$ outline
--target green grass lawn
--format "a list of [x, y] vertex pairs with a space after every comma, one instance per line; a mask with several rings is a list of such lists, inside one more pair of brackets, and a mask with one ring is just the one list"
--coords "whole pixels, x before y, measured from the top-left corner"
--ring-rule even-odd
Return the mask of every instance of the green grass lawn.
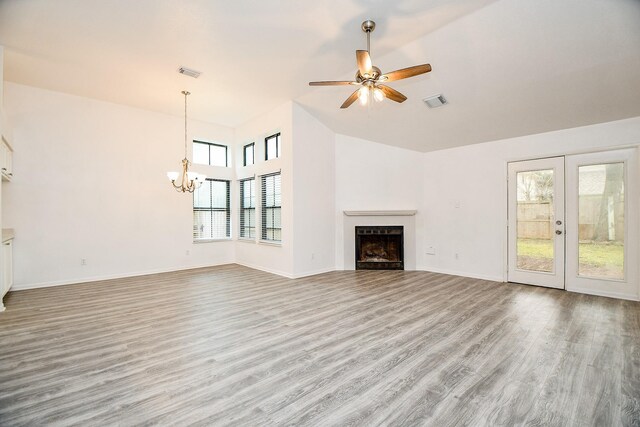
[[[596, 267], [608, 266], [613, 267], [622, 268], [624, 259], [624, 248], [622, 244], [616, 243], [598, 243], [586, 242], [579, 245], [579, 255], [581, 264], [587, 264]], [[518, 255], [536, 258], [550, 259], [553, 258], [553, 248], [552, 241], [539, 239], [518, 239]]]

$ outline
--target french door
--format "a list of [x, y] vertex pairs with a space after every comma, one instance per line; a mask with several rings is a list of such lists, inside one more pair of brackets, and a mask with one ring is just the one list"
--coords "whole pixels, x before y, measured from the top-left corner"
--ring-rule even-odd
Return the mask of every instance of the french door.
[[564, 157], [550, 158], [509, 163], [508, 169], [509, 177], [508, 211], [509, 223], [508, 232], [509, 238], [508, 253], [508, 278], [510, 282], [537, 285], [563, 289], [565, 285], [564, 190]]
[[638, 201], [637, 152], [634, 148], [598, 153], [593, 153], [509, 163], [508, 226], [508, 280], [512, 282], [567, 289], [571, 291], [630, 299], [639, 299], [638, 268], [638, 220]]

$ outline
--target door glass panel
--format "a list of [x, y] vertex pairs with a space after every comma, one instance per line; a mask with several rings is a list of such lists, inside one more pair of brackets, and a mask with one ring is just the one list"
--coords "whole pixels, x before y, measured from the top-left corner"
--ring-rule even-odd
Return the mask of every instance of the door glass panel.
[[517, 211], [516, 215], [517, 235], [517, 269], [541, 272], [554, 272], [554, 241], [553, 212], [554, 170], [527, 171], [517, 173]]
[[624, 280], [624, 240], [625, 228], [624, 219], [624, 163], [613, 163], [578, 167], [579, 207], [578, 205], [579, 219], [578, 235], [579, 241], [579, 255], [578, 272], [579, 276], [619, 280]]

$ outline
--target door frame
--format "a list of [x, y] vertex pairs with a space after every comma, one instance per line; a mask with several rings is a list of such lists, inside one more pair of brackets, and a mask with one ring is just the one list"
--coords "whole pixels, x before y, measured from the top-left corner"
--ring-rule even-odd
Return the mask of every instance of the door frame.
[[[565, 289], [565, 269], [566, 263], [564, 223], [565, 207], [565, 160], [563, 155], [548, 158], [516, 161], [508, 163], [507, 225], [507, 280], [511, 282], [516, 283], [560, 289]], [[540, 170], [554, 170], [553, 185], [554, 200], [552, 216], [550, 220], [552, 231], [560, 230], [560, 234], [553, 234], [550, 239], [553, 244], [553, 270], [549, 272], [529, 270], [521, 270], [516, 267], [517, 257], [517, 243], [511, 244], [511, 242], [517, 242], [517, 206], [515, 202], [517, 195], [517, 184], [515, 180], [519, 172], [537, 171]], [[560, 225], [554, 224], [557, 220], [561, 221]], [[513, 177], [514, 181], [510, 181]]]
[[[624, 150], [610, 150], [599, 152], [567, 156], [565, 172], [567, 176], [566, 185], [574, 186], [574, 191], [568, 193], [566, 214], [567, 221], [567, 237], [566, 286], [567, 291], [625, 299], [638, 300], [640, 290], [638, 282], [638, 243], [640, 239], [637, 214], [634, 218], [633, 212], [638, 213], [638, 150], [628, 149]], [[625, 224], [624, 241], [624, 280], [602, 279], [578, 275], [578, 240], [572, 237], [578, 236], [578, 167], [583, 166], [605, 164], [610, 163], [624, 163], [625, 202], [624, 211]]]
[[[503, 268], [502, 281], [508, 284], [508, 250], [509, 242], [508, 227], [509, 223], [508, 210], [508, 191], [509, 163], [523, 161], [543, 159], [553, 157], [567, 156], [587, 154], [621, 150], [631, 150], [635, 151], [635, 157], [636, 167], [635, 176], [636, 182], [640, 183], [640, 143], [635, 144], [627, 144], [615, 146], [596, 147], [585, 150], [569, 150], [561, 152], [553, 152], [540, 156], [517, 156], [509, 157], [503, 161], [502, 198], [503, 214], [502, 218], [503, 228], [502, 250]], [[620, 295], [601, 295], [607, 296], [635, 301], [640, 301], [640, 242], [637, 242], [637, 254], [636, 259], [630, 258], [628, 262], [638, 264], [638, 281], [635, 293], [627, 297]], [[636, 225], [640, 228], [640, 209], [634, 216], [632, 211], [629, 217], [636, 221]], [[640, 198], [640, 188], [639, 188], [636, 196]]]

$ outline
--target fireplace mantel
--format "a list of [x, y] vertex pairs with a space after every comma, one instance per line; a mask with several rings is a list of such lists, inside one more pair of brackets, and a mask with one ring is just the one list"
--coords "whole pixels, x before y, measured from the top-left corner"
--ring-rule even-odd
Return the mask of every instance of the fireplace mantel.
[[417, 214], [417, 210], [371, 210], [349, 211], [343, 211], [344, 215], [349, 216], [413, 216]]

